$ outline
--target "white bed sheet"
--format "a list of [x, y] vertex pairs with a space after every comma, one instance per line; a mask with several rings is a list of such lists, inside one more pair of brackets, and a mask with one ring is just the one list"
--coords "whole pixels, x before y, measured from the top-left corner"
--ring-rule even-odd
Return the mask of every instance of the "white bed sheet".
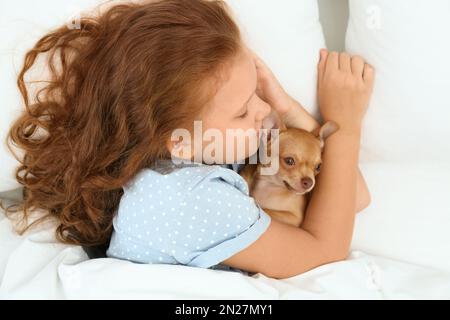
[[50, 224], [38, 228], [23, 236], [16, 235], [12, 230], [10, 221], [0, 212], [0, 299], [433, 299], [450, 299], [450, 274], [436, 269], [414, 265], [364, 253], [360, 251], [352, 251], [347, 260], [322, 266], [298, 276], [282, 280], [271, 279], [259, 274], [250, 277], [232, 272], [171, 265], [145, 265], [108, 258], [89, 260], [81, 247], [60, 244], [56, 241]]

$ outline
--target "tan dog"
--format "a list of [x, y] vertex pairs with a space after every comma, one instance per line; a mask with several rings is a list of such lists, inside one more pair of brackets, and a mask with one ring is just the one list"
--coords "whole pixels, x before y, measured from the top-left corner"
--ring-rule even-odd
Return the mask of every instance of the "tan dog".
[[[266, 162], [259, 159], [257, 164], [246, 164], [239, 173], [248, 183], [250, 194], [262, 209], [273, 218], [285, 223], [299, 227], [302, 223], [310, 192], [315, 187], [315, 176], [320, 172], [321, 158], [325, 139], [340, 128], [334, 121], [328, 121], [322, 126], [311, 132], [302, 129], [292, 128], [287, 128], [277, 115], [277, 120], [272, 123], [273, 128], [279, 127], [279, 135], [271, 140], [269, 136], [260, 147], [266, 148], [270, 161]], [[279, 168], [276, 174], [270, 175], [261, 174], [261, 168], [270, 166], [277, 157], [279, 162]], [[279, 152], [272, 157], [271, 153], [272, 145], [279, 142]]]

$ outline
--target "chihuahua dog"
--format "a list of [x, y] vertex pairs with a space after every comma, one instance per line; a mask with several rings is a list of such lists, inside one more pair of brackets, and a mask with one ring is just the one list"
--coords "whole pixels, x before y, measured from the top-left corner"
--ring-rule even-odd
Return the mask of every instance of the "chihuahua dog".
[[[321, 155], [324, 145], [324, 140], [330, 135], [339, 129], [339, 125], [331, 120], [311, 132], [297, 128], [288, 128], [274, 111], [272, 117], [268, 118], [271, 123], [262, 125], [266, 128], [279, 129], [278, 137], [263, 134], [264, 138], [260, 146], [266, 149], [266, 155], [270, 154], [268, 161], [262, 161], [266, 164], [261, 163], [262, 158], [258, 158], [257, 164], [247, 164], [238, 173], [245, 179], [248, 184], [250, 194], [262, 209], [273, 218], [288, 224], [299, 227], [303, 220], [306, 207], [310, 196], [310, 191], [315, 187], [315, 176], [320, 173]], [[275, 160], [279, 161], [278, 170], [275, 174], [269, 175], [262, 174], [262, 168], [271, 166]], [[278, 143], [279, 149], [271, 154], [274, 143]]]

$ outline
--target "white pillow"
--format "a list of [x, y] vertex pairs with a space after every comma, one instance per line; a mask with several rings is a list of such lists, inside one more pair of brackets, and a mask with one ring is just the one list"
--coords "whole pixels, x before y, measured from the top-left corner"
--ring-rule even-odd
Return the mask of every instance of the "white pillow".
[[319, 20], [319, 12], [317, 0], [282, 0], [278, 1], [268, 0], [226, 0], [235, 14], [235, 18], [240, 27], [243, 36], [246, 42], [266, 63], [274, 73], [287, 92], [304, 106], [316, 119], [320, 119], [320, 114], [317, 103], [317, 65], [319, 58], [319, 50], [326, 47], [322, 27]]
[[[322, 30], [319, 20], [318, 8], [316, 0], [287, 0], [275, 2], [266, 0], [228, 0], [238, 17], [240, 26], [249, 46], [261, 56], [271, 68], [289, 93], [303, 104], [308, 111], [319, 117], [316, 99], [316, 68], [320, 48], [325, 46]], [[21, 98], [16, 85], [17, 76], [22, 66], [25, 52], [33, 46], [37, 40], [52, 28], [73, 21], [69, 18], [104, 1], [97, 0], [47, 0], [39, 1], [39, 5], [30, 6], [28, 0], [17, 0], [12, 2], [0, 2], [0, 69], [0, 95], [2, 99], [0, 122], [0, 137], [2, 141], [0, 149], [0, 192], [20, 187], [13, 175], [18, 164], [3, 142], [10, 126], [23, 108]], [[18, 154], [22, 155], [19, 149]]]
[[380, 0], [350, 0], [350, 17], [346, 38], [346, 50], [351, 54], [359, 54], [376, 68], [376, 80], [373, 95], [363, 125], [360, 161], [372, 195], [372, 204], [357, 218], [352, 248], [434, 267], [450, 269], [450, 207], [447, 201], [450, 193], [450, 103], [449, 95], [450, 83], [450, 60], [448, 56], [450, 49], [450, 0], [398, 0], [394, 1]]
[[350, 0], [350, 16], [346, 38], [346, 50], [352, 54], [359, 54], [376, 67], [376, 81], [372, 100], [365, 118], [362, 142], [361, 160], [444, 162], [450, 160], [450, 127], [448, 123], [450, 118], [450, 100], [448, 94], [450, 86], [450, 61], [447, 54], [450, 50], [450, 0], [398, 0], [394, 1], [382, 0], [366, 0], [358, 1]]
[[[0, 1], [0, 71], [0, 94], [2, 105], [0, 109], [0, 192], [14, 189], [22, 186], [15, 180], [15, 169], [19, 164], [7, 148], [5, 141], [8, 131], [13, 122], [24, 108], [21, 96], [17, 86], [17, 77], [23, 65], [25, 53], [32, 48], [37, 41], [50, 30], [65, 23], [75, 25], [81, 11], [94, 7], [102, 1], [96, 0], [41, 0], [38, 5], [31, 5], [28, 0], [17, 0], [13, 1]], [[23, 155], [22, 151], [14, 149], [19, 156]]]

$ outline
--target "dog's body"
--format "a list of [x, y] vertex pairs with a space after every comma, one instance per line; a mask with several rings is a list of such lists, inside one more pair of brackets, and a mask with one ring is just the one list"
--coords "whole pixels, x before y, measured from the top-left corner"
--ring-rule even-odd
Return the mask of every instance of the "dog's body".
[[[334, 122], [330, 121], [312, 132], [296, 128], [286, 128], [280, 120], [277, 125], [280, 129], [278, 137], [262, 145], [268, 151], [270, 161], [262, 163], [258, 160], [258, 164], [247, 164], [239, 173], [248, 183], [250, 196], [252, 196], [261, 208], [274, 219], [297, 227], [301, 225], [310, 196], [310, 192], [315, 184], [315, 176], [320, 172], [321, 156], [325, 138], [337, 130], [339, 126]], [[261, 169], [271, 166], [274, 159], [278, 159], [279, 163], [278, 171], [272, 175], [263, 175]], [[274, 143], [279, 143], [278, 153], [271, 154]]]
[[254, 198], [261, 208], [273, 218], [285, 223], [297, 226], [301, 224], [307, 203], [306, 196], [296, 194], [289, 190], [284, 186], [280, 186], [273, 183], [257, 172], [259, 165], [255, 164], [248, 164], [240, 172], [241, 176], [246, 180], [249, 186], [250, 196]]

